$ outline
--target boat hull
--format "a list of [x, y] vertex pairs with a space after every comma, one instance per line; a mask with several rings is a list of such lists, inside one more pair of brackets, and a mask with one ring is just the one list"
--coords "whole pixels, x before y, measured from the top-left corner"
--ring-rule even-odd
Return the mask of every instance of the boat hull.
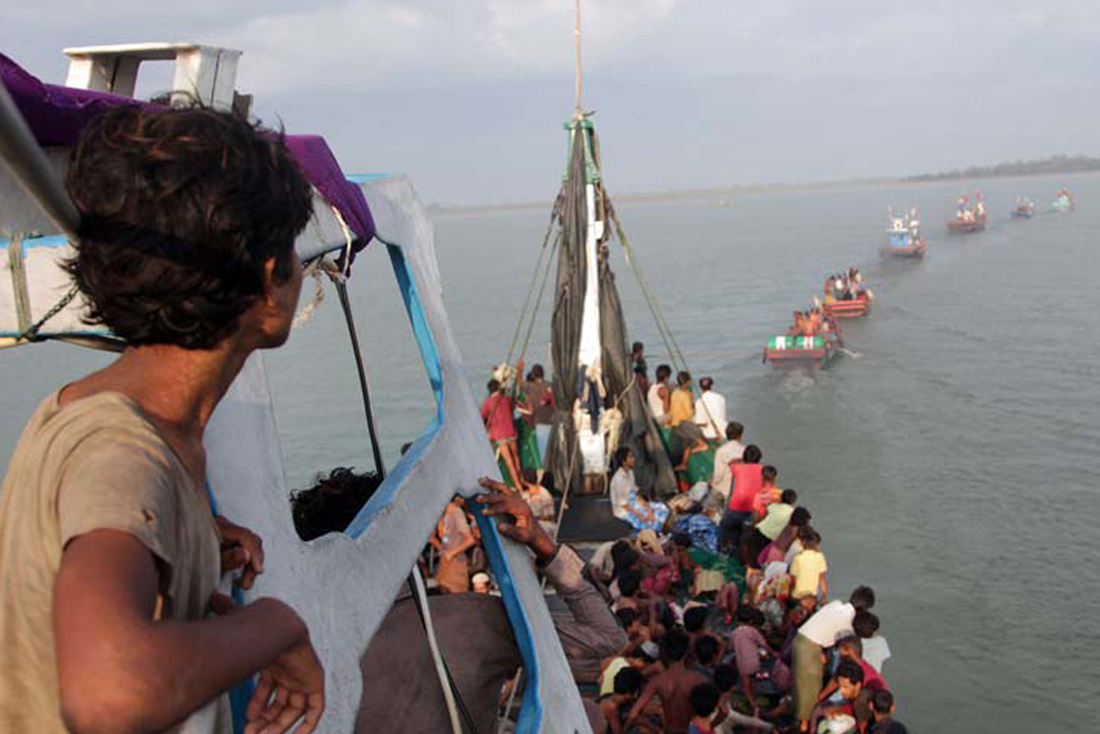
[[823, 348], [811, 349], [784, 349], [764, 348], [764, 361], [769, 363], [774, 367], [821, 367], [826, 365], [836, 356], [837, 350], [833, 343], [828, 343]]
[[927, 245], [921, 244], [921, 245], [910, 247], [884, 247], [880, 249], [881, 256], [885, 257], [914, 259], [919, 259], [925, 256], [927, 249]]
[[947, 227], [948, 231], [954, 234], [967, 234], [981, 232], [986, 228], [986, 219], [984, 218], [972, 221], [955, 219], [947, 222]]
[[866, 298], [861, 298], [847, 301], [842, 300], [823, 305], [823, 310], [829, 315], [837, 319], [856, 318], [866, 316], [870, 308], [870, 299]]

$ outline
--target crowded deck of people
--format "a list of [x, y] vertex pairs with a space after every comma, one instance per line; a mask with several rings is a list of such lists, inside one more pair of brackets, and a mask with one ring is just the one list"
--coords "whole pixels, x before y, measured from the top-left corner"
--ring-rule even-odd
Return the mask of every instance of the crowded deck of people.
[[[507, 512], [503, 532], [528, 544], [562, 606], [554, 620], [595, 732], [905, 732], [893, 718], [895, 703], [882, 671], [891, 651], [874, 612], [875, 593], [865, 585], [839, 593], [830, 581], [826, 546], [808, 506], [813, 491], [788, 487], [761, 447], [746, 440], [746, 426], [727, 417], [732, 404], [707, 377], [700, 380], [698, 392], [690, 375], [681, 374], [674, 389], [667, 388], [671, 368], [659, 364], [651, 383], [641, 356], [637, 389], [661, 409], [654, 412], [677, 473], [678, 491], [667, 497], [651, 496], [636, 485], [633, 450], [620, 446], [610, 461], [608, 495], [618, 537], [570, 546], [559, 543], [555, 517], [563, 499], [542, 472], [538, 440], [519, 450], [518, 484], [513, 488], [503, 443], [514, 442], [526, 425], [535, 436], [544, 425], [528, 407], [544, 404], [548, 388], [536, 365], [504, 387], [492, 382], [482, 410], [506, 482], [484, 481], [488, 496], [472, 504], [457, 497], [445, 510], [421, 558], [422, 569], [432, 580], [440, 610], [483, 607], [489, 611], [479, 626], [505, 625], [494, 604], [498, 580], [486, 562], [476, 519], [478, 512]], [[508, 721], [515, 689], [524, 685], [513, 643], [495, 634], [480, 643], [465, 642], [466, 668], [493, 659], [492, 676], [467, 670], [457, 681], [476, 722]], [[378, 480], [341, 469], [294, 495], [294, 519], [303, 538], [315, 537], [353, 517]], [[363, 704], [373, 721], [396, 721], [403, 699], [373, 696]], [[416, 720], [428, 726], [445, 715], [442, 706], [417, 704]], [[509, 420], [515, 433], [511, 438], [493, 430]], [[368, 488], [353, 493], [344, 484], [355, 481]], [[371, 643], [390, 649], [394, 641]]]

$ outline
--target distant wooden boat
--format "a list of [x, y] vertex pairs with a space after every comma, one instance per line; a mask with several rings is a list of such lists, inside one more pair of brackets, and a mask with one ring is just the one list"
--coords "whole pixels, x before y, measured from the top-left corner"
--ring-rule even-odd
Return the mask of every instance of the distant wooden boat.
[[1015, 207], [1010, 213], [1011, 219], [1031, 219], [1034, 215], [1034, 203], [1025, 198], [1019, 198]]
[[838, 319], [851, 318], [856, 318], [866, 316], [870, 309], [871, 299], [866, 293], [862, 293], [859, 298], [848, 300], [837, 300], [830, 303], [828, 301], [821, 307], [826, 314]]
[[954, 234], [966, 234], [984, 231], [986, 227], [987, 215], [983, 213], [971, 219], [957, 217], [956, 219], [947, 222], [948, 231]]
[[764, 361], [771, 363], [773, 367], [822, 367], [829, 363], [838, 353], [838, 344], [835, 337], [776, 336], [770, 339], [764, 351]]
[[987, 215], [981, 198], [981, 194], [975, 192], [973, 204], [965, 194], [959, 197], [957, 214], [955, 218], [947, 222], [948, 231], [955, 234], [968, 234], [982, 231], [986, 228]]
[[887, 231], [889, 239], [888, 245], [880, 249], [880, 254], [884, 257], [908, 258], [912, 259], [923, 258], [927, 251], [927, 242], [919, 233], [919, 221], [916, 208], [913, 208], [908, 215], [900, 217], [890, 213], [890, 226]]

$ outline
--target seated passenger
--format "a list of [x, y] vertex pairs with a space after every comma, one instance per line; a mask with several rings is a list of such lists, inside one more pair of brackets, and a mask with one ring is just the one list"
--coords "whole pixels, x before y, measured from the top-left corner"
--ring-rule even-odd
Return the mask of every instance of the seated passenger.
[[660, 533], [669, 515], [668, 507], [662, 502], [650, 502], [641, 497], [633, 476], [634, 458], [633, 452], [624, 446], [616, 453], [616, 462], [620, 465], [612, 479], [610, 489], [612, 512], [618, 519], [626, 521], [636, 530], [652, 530]]

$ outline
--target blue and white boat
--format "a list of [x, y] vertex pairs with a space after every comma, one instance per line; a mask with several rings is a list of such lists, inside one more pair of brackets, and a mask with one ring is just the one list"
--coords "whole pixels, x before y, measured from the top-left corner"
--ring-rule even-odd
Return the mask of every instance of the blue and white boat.
[[927, 251], [927, 242], [920, 233], [920, 223], [917, 210], [914, 206], [906, 214], [896, 215], [891, 207], [888, 214], [889, 226], [887, 230], [888, 245], [880, 249], [881, 255], [885, 257], [914, 258], [923, 258]]

